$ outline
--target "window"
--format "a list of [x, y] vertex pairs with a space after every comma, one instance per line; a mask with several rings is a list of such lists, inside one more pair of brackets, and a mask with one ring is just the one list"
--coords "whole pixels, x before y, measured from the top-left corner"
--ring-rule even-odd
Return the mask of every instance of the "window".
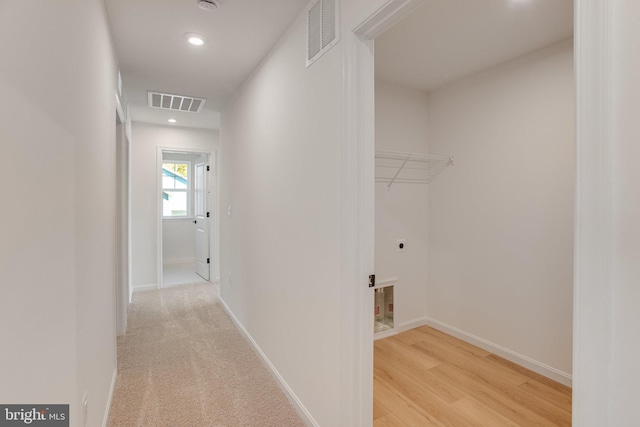
[[189, 210], [189, 200], [190, 184], [189, 180], [190, 162], [183, 162], [175, 163], [163, 162], [162, 171], [163, 209], [163, 217], [188, 217], [190, 213]]

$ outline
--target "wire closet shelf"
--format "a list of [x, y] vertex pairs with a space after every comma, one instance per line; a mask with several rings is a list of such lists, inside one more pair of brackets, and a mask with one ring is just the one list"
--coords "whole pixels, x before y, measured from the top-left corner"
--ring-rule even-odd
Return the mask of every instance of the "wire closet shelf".
[[453, 157], [447, 157], [388, 151], [375, 150], [375, 182], [388, 183], [388, 188], [394, 183], [428, 184], [438, 175], [453, 163]]

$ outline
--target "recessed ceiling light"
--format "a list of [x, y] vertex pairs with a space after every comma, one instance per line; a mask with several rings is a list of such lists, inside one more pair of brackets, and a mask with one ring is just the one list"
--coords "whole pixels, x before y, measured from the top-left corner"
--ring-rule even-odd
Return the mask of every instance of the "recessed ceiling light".
[[167, 122], [171, 123], [175, 123], [178, 121], [175, 119], [171, 118], [167, 120], [169, 121]]
[[201, 46], [205, 44], [206, 40], [207, 39], [203, 36], [195, 33], [186, 33], [184, 36], [189, 43], [196, 46]]
[[212, 11], [218, 8], [218, 4], [216, 0], [198, 0], [197, 3], [200, 8], [207, 11]]

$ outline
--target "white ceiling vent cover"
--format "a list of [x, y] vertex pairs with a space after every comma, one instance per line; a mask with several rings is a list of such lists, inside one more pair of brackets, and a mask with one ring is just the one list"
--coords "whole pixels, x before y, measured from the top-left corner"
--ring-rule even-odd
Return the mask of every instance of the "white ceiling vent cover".
[[153, 108], [165, 109], [166, 110], [200, 113], [206, 101], [205, 99], [186, 96], [162, 93], [148, 91], [148, 105]]
[[312, 0], [306, 9], [307, 23], [307, 51], [306, 66], [308, 67], [312, 64], [339, 41], [338, 0]]

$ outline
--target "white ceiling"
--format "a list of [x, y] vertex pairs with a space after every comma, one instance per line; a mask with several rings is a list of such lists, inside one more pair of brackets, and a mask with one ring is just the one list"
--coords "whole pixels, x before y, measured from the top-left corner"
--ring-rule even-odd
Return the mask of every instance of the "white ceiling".
[[[196, 0], [104, 0], [126, 93], [133, 120], [169, 125], [166, 120], [174, 116], [178, 121], [177, 126], [208, 128], [219, 128], [219, 111], [279, 39], [306, 5], [309, 0], [219, 0], [219, 8], [211, 13], [198, 8]], [[208, 100], [202, 113], [173, 112], [147, 107], [147, 90], [204, 98]], [[190, 32], [198, 33], [207, 37], [208, 43], [200, 47], [189, 45], [183, 35]]]
[[406, 18], [375, 40], [376, 78], [404, 86], [428, 92], [443, 85], [570, 37], [573, 33], [573, 0], [424, 0], [422, 5]]

